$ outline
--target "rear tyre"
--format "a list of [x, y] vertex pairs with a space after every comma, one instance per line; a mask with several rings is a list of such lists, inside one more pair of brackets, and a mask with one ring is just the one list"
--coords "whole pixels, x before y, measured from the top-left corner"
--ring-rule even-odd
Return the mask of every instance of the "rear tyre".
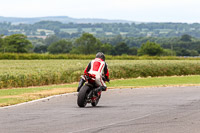
[[87, 103], [87, 98], [90, 90], [89, 86], [85, 85], [80, 89], [80, 90], [78, 94], [78, 96], [77, 103], [79, 107], [85, 107]]

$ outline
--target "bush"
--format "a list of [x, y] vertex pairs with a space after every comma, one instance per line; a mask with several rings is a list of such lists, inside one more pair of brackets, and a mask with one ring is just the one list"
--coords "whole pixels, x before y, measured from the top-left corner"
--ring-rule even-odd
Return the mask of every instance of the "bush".
[[141, 47], [138, 51], [138, 55], [143, 55], [156, 56], [161, 55], [163, 53], [163, 49], [160, 45], [153, 42], [151, 42], [147, 41], [144, 45], [143, 43]]

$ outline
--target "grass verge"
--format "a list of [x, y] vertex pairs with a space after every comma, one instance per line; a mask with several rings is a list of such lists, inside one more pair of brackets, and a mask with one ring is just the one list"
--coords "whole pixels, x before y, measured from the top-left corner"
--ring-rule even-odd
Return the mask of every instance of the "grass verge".
[[[26, 88], [6, 89], [1, 89], [0, 92], [0, 107], [7, 106], [29, 101], [38, 99], [54, 95], [75, 92], [78, 83], [72, 83], [74, 84], [54, 85], [50, 86], [34, 87]], [[183, 86], [194, 85], [200, 85], [200, 78], [199, 74], [194, 76], [184, 76], [164, 77], [145, 78], [129, 79], [112, 80], [110, 84], [107, 84], [109, 89], [116, 88], [136, 88], [145, 87], [164, 86], [175, 86], [179, 85]]]

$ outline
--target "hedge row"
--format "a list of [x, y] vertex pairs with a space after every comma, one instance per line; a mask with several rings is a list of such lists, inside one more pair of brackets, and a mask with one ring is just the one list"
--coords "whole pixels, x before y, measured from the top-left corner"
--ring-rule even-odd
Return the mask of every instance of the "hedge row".
[[[82, 59], [86, 60], [88, 59], [92, 59], [96, 56], [94, 55], [85, 55], [67, 54], [59, 54], [55, 55], [51, 54], [42, 54], [30, 53], [26, 54], [20, 53], [0, 53], [0, 60], [41, 60], [58, 59]], [[200, 60], [200, 57], [185, 57], [167, 56], [136, 56], [126, 55], [118, 56], [106, 55], [106, 59], [111, 60]]]

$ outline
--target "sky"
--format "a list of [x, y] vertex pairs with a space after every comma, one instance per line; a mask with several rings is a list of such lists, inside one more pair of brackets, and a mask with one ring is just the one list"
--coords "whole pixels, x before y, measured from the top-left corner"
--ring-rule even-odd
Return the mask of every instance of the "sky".
[[75, 18], [95, 18], [114, 19], [118, 19], [134, 21], [143, 22], [185, 22], [189, 23], [200, 22], [200, 0], [0, 0], [0, 16], [9, 17], [33, 17], [56, 16], [67, 16]]

